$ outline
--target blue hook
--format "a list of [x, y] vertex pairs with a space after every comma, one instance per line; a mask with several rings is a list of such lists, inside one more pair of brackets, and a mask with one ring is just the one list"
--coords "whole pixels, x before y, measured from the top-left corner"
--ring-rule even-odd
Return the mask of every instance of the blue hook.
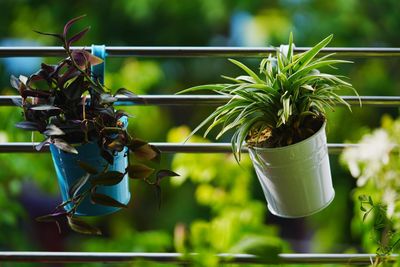
[[105, 68], [105, 59], [107, 55], [105, 45], [92, 45], [92, 54], [102, 59], [103, 61], [103, 63], [96, 65], [91, 67], [92, 74], [94, 78], [99, 80], [101, 84], [104, 84]]

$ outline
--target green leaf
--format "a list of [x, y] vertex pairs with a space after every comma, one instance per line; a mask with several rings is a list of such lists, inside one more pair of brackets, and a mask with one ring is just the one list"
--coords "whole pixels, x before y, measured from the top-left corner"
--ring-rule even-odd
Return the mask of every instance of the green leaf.
[[73, 231], [83, 234], [100, 235], [102, 234], [100, 230], [99, 229], [95, 227], [90, 225], [82, 220], [72, 217], [68, 216], [68, 224]]
[[307, 65], [319, 52], [322, 48], [323, 48], [332, 40], [333, 36], [334, 35], [330, 35], [324, 39], [316, 45], [306, 52], [302, 54], [299, 56], [297, 64], [292, 68], [295, 70]]
[[147, 166], [143, 164], [134, 164], [127, 167], [129, 177], [133, 179], [145, 179], [149, 177], [154, 171], [154, 169]]
[[108, 186], [117, 184], [123, 180], [125, 174], [117, 171], [109, 171], [107, 172], [101, 173], [99, 174], [91, 180], [92, 185], [104, 185]]
[[82, 168], [85, 171], [90, 174], [98, 174], [98, 172], [96, 168], [85, 162], [80, 160], [78, 160], [77, 163], [81, 169]]
[[226, 88], [226, 85], [222, 84], [211, 84], [207, 85], [204, 85], [196, 86], [186, 89], [183, 90], [175, 94], [183, 94], [185, 93], [197, 91], [210, 90], [214, 91], [224, 89]]
[[236, 60], [232, 59], [227, 59], [231, 62], [239, 67], [243, 70], [250, 76], [254, 79], [256, 83], [263, 83], [263, 82], [256, 73], [255, 73], [245, 65], [242, 63]]
[[72, 187], [70, 188], [68, 193], [70, 198], [75, 198], [79, 191], [87, 182], [89, 180], [90, 174], [85, 174], [85, 175], [78, 179]]
[[116, 207], [127, 208], [127, 205], [122, 203], [107, 195], [98, 193], [94, 193], [92, 194], [91, 195], [91, 200], [93, 203], [102, 205]]
[[78, 152], [74, 147], [70, 145], [65, 141], [61, 139], [57, 138], [53, 138], [52, 141], [53, 144], [58, 148], [65, 152], [74, 154], [78, 154]]

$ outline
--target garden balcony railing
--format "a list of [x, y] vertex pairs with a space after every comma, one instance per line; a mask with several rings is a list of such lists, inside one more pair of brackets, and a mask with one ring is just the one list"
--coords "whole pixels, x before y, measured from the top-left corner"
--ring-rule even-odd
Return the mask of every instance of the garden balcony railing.
[[[120, 253], [98, 252], [94, 253], [82, 252], [66, 252], [0, 251], [0, 262], [39, 262], [43, 263], [94, 262], [127, 262], [139, 260], [185, 264], [190, 262], [196, 254], [183, 255], [178, 253]], [[275, 48], [247, 47], [106, 47], [107, 57], [126, 57], [130, 56], [139, 57], [261, 57], [275, 52]], [[242, 264], [251, 263], [264, 264], [370, 264], [375, 261], [377, 256], [373, 254], [315, 254], [279, 254], [277, 258], [266, 255], [262, 257], [246, 254], [218, 254], [217, 257], [223, 262]], [[225, 96], [207, 95], [181, 96], [171, 95], [140, 95], [135, 97], [119, 97], [117, 105], [169, 105], [173, 106], [190, 105], [217, 105], [225, 102], [229, 99]], [[232, 151], [229, 143], [152, 143], [163, 152], [172, 153], [228, 153]], [[400, 57], [400, 48], [393, 48], [338, 47], [334, 48], [323, 48], [322, 53], [335, 53], [340, 56], [353, 58], [366, 57]], [[0, 47], [0, 57], [53, 57], [64, 56], [64, 49], [60, 47]], [[363, 106], [388, 107], [400, 107], [400, 96], [360, 96]], [[31, 142], [17, 142], [13, 143], [0, 143], [0, 153], [21, 152], [38, 153]], [[330, 154], [339, 153], [343, 148], [357, 145], [353, 144], [331, 144], [327, 145]], [[13, 106], [13, 100], [20, 96], [0, 96], [0, 106]], [[352, 105], [359, 105], [359, 98], [352, 96], [342, 96]], [[398, 255], [391, 255], [382, 259], [388, 262], [396, 262]], [[296, 47], [293, 52], [300, 53], [310, 49], [306, 47]], [[84, 47], [74, 47], [73, 49], [91, 49]], [[42, 152], [49, 152], [48, 147]]]

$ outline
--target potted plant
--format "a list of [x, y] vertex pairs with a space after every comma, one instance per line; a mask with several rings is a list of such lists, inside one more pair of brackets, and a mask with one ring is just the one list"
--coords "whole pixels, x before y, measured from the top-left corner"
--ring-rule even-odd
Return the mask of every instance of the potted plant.
[[335, 196], [332, 184], [325, 131], [326, 123], [326, 108], [332, 109], [337, 103], [350, 107], [337, 93], [337, 89], [348, 88], [356, 93], [352, 85], [336, 75], [320, 72], [319, 68], [349, 62], [343, 60], [331, 59], [331, 54], [316, 59], [317, 54], [332, 40], [332, 34], [304, 53], [293, 54], [294, 43], [290, 34], [289, 44], [280, 46], [275, 56], [270, 55], [261, 61], [258, 75], [242, 63], [233, 59], [229, 59], [246, 73], [235, 78], [225, 77], [230, 83], [202, 85], [183, 90], [179, 93], [192, 92], [202, 90], [212, 90], [219, 94], [232, 97], [227, 103], [219, 107], [192, 131], [192, 135], [207, 124], [212, 123], [205, 132], [206, 136], [215, 126], [223, 125], [217, 139], [230, 130], [235, 129], [231, 141], [233, 152], [238, 162], [244, 142], [246, 142], [259, 180], [261, 184], [271, 212], [278, 216], [291, 218], [308, 216], [328, 206]]
[[[11, 85], [18, 90], [22, 98], [14, 103], [22, 108], [25, 120], [16, 124], [18, 128], [30, 131], [37, 131], [45, 136], [45, 140], [35, 147], [40, 151], [44, 145], [49, 144], [60, 187], [63, 202], [55, 208], [54, 213], [37, 218], [41, 221], [56, 221], [58, 228], [60, 220], [66, 217], [70, 228], [80, 233], [100, 234], [99, 229], [93, 227], [81, 220], [76, 216], [94, 216], [108, 214], [127, 206], [130, 199], [128, 184], [128, 177], [136, 179], [142, 179], [156, 188], [156, 192], [160, 194], [160, 182], [163, 177], [178, 175], [170, 170], [161, 170], [157, 172], [145, 164], [129, 161], [129, 152], [135, 153], [136, 158], [146, 161], [159, 159], [160, 152], [157, 148], [129, 134], [127, 130], [128, 114], [121, 110], [115, 110], [113, 105], [117, 100], [116, 95], [134, 96], [134, 94], [123, 88], [119, 89], [113, 94], [103, 85], [99, 77], [95, 77], [91, 70], [93, 66], [103, 63], [101, 59], [84, 50], [72, 50], [71, 45], [80, 39], [88, 32], [89, 27], [70, 37], [68, 33], [72, 25], [84, 16], [80, 16], [69, 21], [65, 26], [62, 34], [44, 33], [38, 33], [55, 37], [61, 41], [67, 56], [55, 65], [41, 64], [41, 68], [29, 77], [11, 77]], [[155, 181], [148, 180], [151, 174], [155, 174]]]

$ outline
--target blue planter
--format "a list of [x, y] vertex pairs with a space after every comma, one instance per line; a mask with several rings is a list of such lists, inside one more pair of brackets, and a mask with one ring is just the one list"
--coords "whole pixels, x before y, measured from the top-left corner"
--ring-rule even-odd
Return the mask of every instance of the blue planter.
[[[108, 171], [112, 171], [125, 172], [125, 170], [128, 165], [128, 150], [126, 147], [123, 151], [114, 154], [114, 162], [111, 166], [100, 154], [100, 149], [96, 143], [88, 143], [74, 147], [78, 150], [78, 154], [67, 153], [52, 145], [50, 145], [50, 149], [60, 188], [63, 201], [69, 200], [68, 191], [86, 172], [77, 164], [77, 161], [83, 161], [94, 167], [100, 172], [108, 165]], [[124, 204], [128, 203], [130, 199], [128, 177], [126, 174], [121, 182], [115, 185], [109, 186], [99, 186], [95, 192], [105, 194]], [[91, 203], [89, 194], [80, 204], [75, 214], [79, 216], [91, 216], [104, 215], [118, 211], [120, 208]], [[66, 209], [70, 210], [71, 206], [67, 204]]]

